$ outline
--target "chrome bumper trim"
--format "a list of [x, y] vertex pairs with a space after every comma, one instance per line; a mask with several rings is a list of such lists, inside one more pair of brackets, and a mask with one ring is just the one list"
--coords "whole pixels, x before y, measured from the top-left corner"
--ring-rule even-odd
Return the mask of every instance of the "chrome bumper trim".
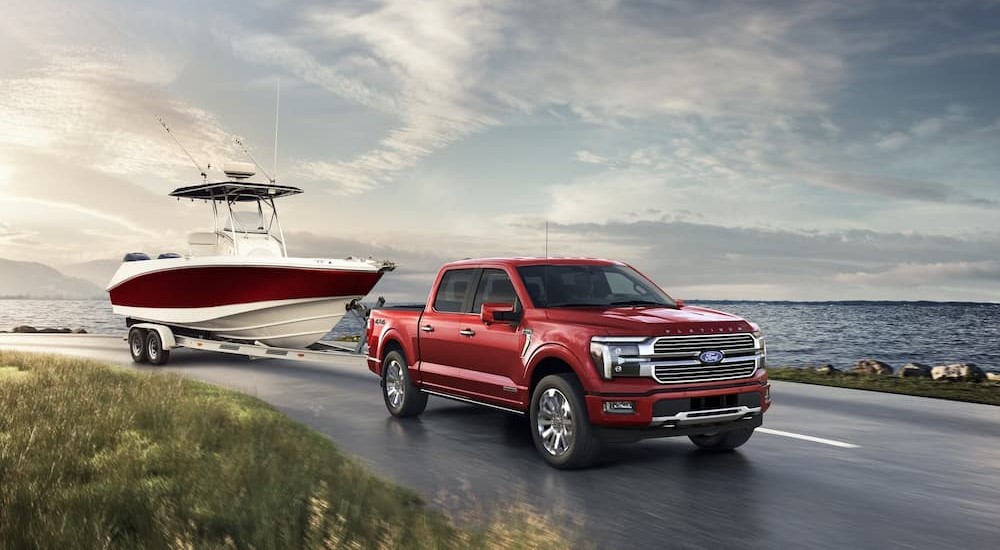
[[670, 425], [683, 426], [701, 424], [715, 423], [736, 420], [746, 417], [750, 417], [761, 414], [761, 407], [755, 407], [740, 406], [727, 408], [699, 411], [688, 411], [679, 413], [673, 416], [653, 417], [650, 424], [652, 426]]

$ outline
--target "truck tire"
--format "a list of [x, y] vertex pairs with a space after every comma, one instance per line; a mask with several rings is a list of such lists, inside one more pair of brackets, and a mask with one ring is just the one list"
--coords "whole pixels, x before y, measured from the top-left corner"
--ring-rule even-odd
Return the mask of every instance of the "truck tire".
[[161, 337], [157, 330], [149, 330], [146, 337], [146, 355], [150, 364], [158, 366], [162, 366], [168, 362], [170, 353], [169, 349], [164, 349]]
[[412, 382], [410, 378], [406, 361], [402, 354], [397, 351], [392, 351], [385, 355], [382, 365], [382, 391], [385, 404], [389, 413], [396, 417], [410, 417], [419, 415], [426, 409], [428, 395], [420, 391]]
[[719, 433], [692, 435], [689, 436], [690, 440], [701, 449], [717, 452], [726, 452], [731, 451], [739, 447], [748, 441], [751, 437], [755, 428], [746, 428]]
[[550, 466], [560, 469], [571, 469], [584, 468], [592, 464], [599, 451], [599, 441], [590, 422], [581, 388], [574, 375], [568, 374], [554, 374], [545, 377], [538, 383], [532, 395], [530, 410], [530, 426], [533, 440], [537, 450]]
[[144, 363], [147, 361], [146, 348], [146, 331], [139, 328], [130, 328], [128, 336], [128, 341], [131, 358], [136, 363]]

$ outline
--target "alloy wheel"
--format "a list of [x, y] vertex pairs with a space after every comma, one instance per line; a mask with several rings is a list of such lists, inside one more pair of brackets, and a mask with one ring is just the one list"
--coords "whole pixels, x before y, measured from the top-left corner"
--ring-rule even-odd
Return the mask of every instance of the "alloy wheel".
[[548, 453], [554, 456], [562, 456], [572, 447], [574, 440], [574, 415], [569, 402], [566, 397], [559, 389], [549, 388], [543, 393], [538, 402], [538, 410], [536, 428], [541, 438], [543, 446]]
[[393, 409], [399, 409], [403, 402], [405, 395], [405, 384], [402, 369], [402, 365], [397, 361], [393, 360], [386, 366], [385, 381], [385, 389], [388, 402]]

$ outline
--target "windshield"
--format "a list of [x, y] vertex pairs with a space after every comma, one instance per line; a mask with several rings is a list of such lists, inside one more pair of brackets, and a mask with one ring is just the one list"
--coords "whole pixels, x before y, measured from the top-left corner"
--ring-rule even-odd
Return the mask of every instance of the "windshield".
[[657, 306], [676, 307], [676, 303], [668, 296], [630, 267], [619, 265], [534, 265], [518, 267], [518, 271], [535, 307], [608, 307], [631, 306]]

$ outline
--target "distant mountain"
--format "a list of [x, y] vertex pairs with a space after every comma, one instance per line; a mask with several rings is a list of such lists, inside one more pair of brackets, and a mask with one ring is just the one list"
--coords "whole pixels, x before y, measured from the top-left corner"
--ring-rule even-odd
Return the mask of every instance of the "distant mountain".
[[105, 288], [115, 272], [121, 264], [121, 260], [105, 259], [86, 262], [71, 264], [59, 267], [59, 271], [68, 276], [86, 280], [93, 283], [102, 289]]
[[49, 298], [81, 299], [96, 298], [102, 298], [106, 296], [103, 287], [81, 278], [67, 276], [53, 268], [37, 262], [23, 262], [0, 259], [0, 297]]

